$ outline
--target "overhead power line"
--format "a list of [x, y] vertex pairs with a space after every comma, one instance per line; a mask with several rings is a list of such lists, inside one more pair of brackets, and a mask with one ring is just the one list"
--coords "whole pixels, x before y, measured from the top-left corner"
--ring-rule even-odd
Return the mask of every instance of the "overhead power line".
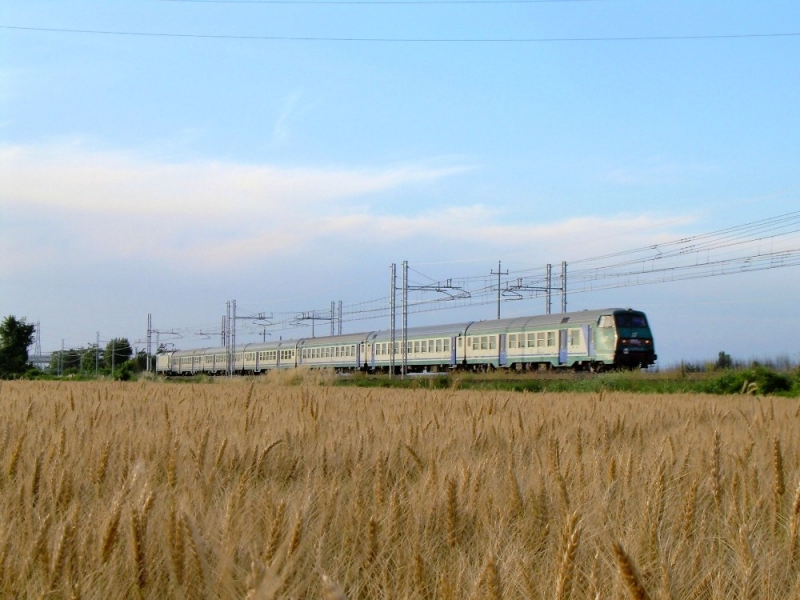
[[[628, 250], [575, 260], [570, 263], [568, 295], [582, 294], [618, 288], [657, 284], [800, 266], [800, 210], [711, 232]], [[409, 314], [478, 307], [496, 304], [498, 295], [498, 273], [438, 280], [411, 267], [417, 281], [410, 282]], [[543, 298], [552, 287], [547, 278], [546, 269], [538, 267], [507, 272], [506, 280], [501, 281], [501, 296], [507, 301]], [[384, 320], [390, 316], [390, 298], [387, 296], [341, 306], [338, 319], [347, 323]], [[269, 328], [273, 336], [280, 333], [295, 337], [298, 328], [307, 326], [298, 314], [324, 315], [331, 314], [327, 308], [304, 311], [274, 313]], [[199, 335], [197, 328], [185, 328], [186, 336]], [[430, 291], [442, 291], [446, 289], [459, 291], [432, 296]], [[250, 328], [245, 333], [262, 333]]]
[[564, 43], [587, 42], [620, 42], [721, 40], [800, 37], [800, 32], [770, 33], [754, 33], [707, 35], [630, 36], [564, 37], [550, 37], [468, 38], [434, 38], [333, 36], [300, 36], [209, 34], [162, 32], [141, 32], [133, 31], [35, 27], [0, 25], [0, 29], [18, 31], [96, 35], [142, 37], [165, 38], [258, 41], [328, 42], [367, 43], [485, 43], [489, 44], [522, 43]]
[[411, 5], [466, 5], [477, 4], [481, 5], [526, 4], [578, 3], [604, 2], [609, 0], [158, 0], [163, 2], [206, 4], [234, 4], [291, 5]]

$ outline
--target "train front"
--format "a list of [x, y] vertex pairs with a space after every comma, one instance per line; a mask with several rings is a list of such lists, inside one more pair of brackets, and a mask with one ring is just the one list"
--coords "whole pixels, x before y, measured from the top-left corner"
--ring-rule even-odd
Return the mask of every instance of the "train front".
[[614, 364], [626, 368], [646, 368], [655, 363], [657, 357], [655, 350], [653, 338], [646, 315], [642, 312], [628, 309], [614, 312], [614, 319], [616, 334], [616, 344]]

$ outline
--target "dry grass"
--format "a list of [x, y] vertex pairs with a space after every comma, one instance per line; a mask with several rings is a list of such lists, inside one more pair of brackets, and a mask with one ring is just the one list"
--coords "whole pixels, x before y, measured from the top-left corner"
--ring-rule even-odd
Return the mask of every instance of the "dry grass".
[[798, 534], [800, 515], [800, 421], [797, 401], [748, 397], [520, 394], [455, 391], [386, 391], [293, 384], [268, 378], [260, 381], [206, 384], [1, 382], [0, 392], [0, 596], [38, 598], [405, 598], [425, 600], [476, 598], [612, 599], [779, 599], [800, 597]]

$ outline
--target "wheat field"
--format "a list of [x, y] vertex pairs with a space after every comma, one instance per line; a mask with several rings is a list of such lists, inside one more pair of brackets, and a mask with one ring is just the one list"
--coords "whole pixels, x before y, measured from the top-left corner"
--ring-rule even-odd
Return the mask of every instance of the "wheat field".
[[526, 394], [440, 390], [369, 390], [265, 379], [204, 384], [37, 382], [0, 382], [0, 596], [33, 598], [236, 598], [583, 599], [800, 599], [798, 524], [800, 517], [800, 403], [782, 398], [629, 395]]

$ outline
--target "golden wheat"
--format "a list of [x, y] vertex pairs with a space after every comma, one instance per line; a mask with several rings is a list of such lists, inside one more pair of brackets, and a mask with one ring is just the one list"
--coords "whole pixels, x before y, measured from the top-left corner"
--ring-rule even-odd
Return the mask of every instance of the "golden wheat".
[[795, 400], [749, 396], [714, 397], [505, 393], [425, 389], [401, 391], [333, 387], [329, 374], [307, 373], [201, 384], [4, 382], [0, 391], [0, 597], [140, 598], [406, 598], [413, 600], [480, 598], [638, 598], [766, 600], [800, 597], [800, 484], [788, 500], [787, 483], [800, 481], [800, 430]]

